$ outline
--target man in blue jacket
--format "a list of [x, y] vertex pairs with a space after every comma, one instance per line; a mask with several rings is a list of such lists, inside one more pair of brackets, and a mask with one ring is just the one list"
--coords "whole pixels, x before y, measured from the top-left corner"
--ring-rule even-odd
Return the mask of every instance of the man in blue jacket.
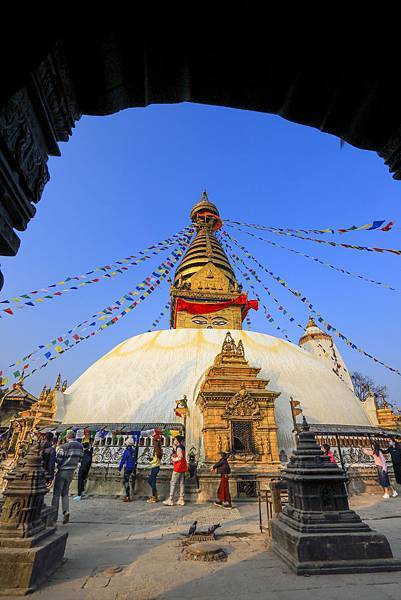
[[124, 466], [123, 484], [125, 491], [125, 495], [122, 502], [129, 502], [133, 499], [131, 492], [131, 486], [133, 483], [133, 475], [136, 470], [136, 455], [134, 445], [135, 443], [133, 438], [129, 437], [126, 442], [127, 446], [124, 452], [118, 468], [119, 474]]

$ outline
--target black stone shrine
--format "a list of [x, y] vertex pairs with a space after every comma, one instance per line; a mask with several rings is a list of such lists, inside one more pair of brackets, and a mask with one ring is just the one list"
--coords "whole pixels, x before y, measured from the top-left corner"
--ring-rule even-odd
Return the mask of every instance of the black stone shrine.
[[305, 423], [302, 431], [297, 435], [297, 447], [284, 472], [283, 478], [288, 486], [288, 505], [283, 508], [283, 512], [272, 523], [272, 549], [299, 575], [390, 571], [401, 570], [401, 561], [394, 559], [389, 543], [385, 536], [371, 529], [354, 511], [350, 510], [346, 488], [347, 476], [337, 465], [331, 462], [329, 457], [324, 456], [320, 448], [316, 443], [314, 435]]

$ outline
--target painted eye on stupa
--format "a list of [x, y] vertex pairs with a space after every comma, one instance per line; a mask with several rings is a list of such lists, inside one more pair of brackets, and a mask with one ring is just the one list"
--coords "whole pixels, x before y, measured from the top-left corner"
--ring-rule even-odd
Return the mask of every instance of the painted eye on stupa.
[[206, 326], [208, 322], [206, 317], [199, 315], [196, 316], [192, 318], [192, 323], [193, 323], [200, 326]]
[[212, 319], [212, 325], [216, 327], [223, 326], [225, 326], [226, 325], [228, 321], [225, 318], [221, 317], [216, 317]]

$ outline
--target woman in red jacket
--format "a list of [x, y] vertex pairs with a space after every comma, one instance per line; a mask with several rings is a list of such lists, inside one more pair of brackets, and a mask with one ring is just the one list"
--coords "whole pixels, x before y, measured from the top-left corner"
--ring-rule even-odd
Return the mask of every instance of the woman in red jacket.
[[185, 474], [188, 469], [185, 453], [185, 447], [183, 443], [184, 438], [178, 434], [173, 441], [173, 449], [174, 449], [172, 457], [173, 467], [173, 472], [170, 484], [170, 493], [169, 498], [162, 503], [168, 506], [173, 506], [177, 491], [178, 486], [179, 488], [179, 498], [177, 502], [177, 506], [184, 506], [185, 502], [184, 498], [185, 492]]

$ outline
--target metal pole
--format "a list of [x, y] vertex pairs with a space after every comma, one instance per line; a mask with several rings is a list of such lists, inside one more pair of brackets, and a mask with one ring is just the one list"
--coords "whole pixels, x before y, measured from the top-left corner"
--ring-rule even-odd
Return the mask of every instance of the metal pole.
[[346, 472], [341, 449], [340, 445], [339, 436], [336, 432], [335, 434], [336, 442], [339, 454], [341, 465], [343, 471]]

